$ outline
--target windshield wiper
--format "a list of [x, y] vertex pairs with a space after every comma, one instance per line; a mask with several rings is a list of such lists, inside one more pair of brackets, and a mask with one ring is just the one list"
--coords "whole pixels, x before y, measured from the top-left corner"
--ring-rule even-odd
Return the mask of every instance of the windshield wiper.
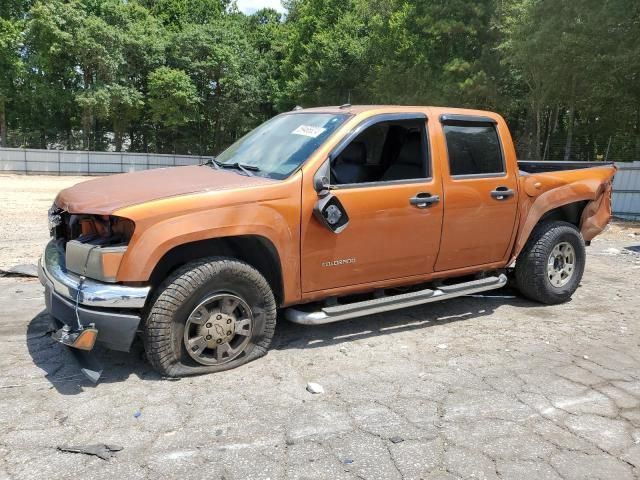
[[213, 157], [201, 164], [203, 166], [212, 166], [216, 169], [219, 169], [221, 165], [214, 157]]
[[238, 162], [232, 163], [228, 163], [230, 164], [217, 162], [215, 164], [222, 168], [234, 168], [240, 170], [248, 176], [255, 176], [253, 172], [259, 172], [261, 168], [251, 165], [245, 164], [241, 164]]

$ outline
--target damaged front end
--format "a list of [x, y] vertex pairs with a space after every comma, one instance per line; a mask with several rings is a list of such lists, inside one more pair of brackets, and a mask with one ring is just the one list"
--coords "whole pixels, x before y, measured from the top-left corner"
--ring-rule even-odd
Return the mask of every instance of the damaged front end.
[[95, 344], [99, 343], [113, 350], [129, 351], [140, 322], [140, 312], [146, 302], [151, 287], [125, 285], [116, 282], [118, 268], [134, 230], [133, 222], [119, 217], [69, 214], [54, 206], [49, 213], [49, 221], [52, 237], [39, 264], [39, 278], [45, 289], [45, 301], [47, 310], [54, 322], [56, 330], [52, 338], [69, 347], [81, 364], [82, 371], [93, 381], [97, 381], [101, 373], [101, 367], [89, 355]]

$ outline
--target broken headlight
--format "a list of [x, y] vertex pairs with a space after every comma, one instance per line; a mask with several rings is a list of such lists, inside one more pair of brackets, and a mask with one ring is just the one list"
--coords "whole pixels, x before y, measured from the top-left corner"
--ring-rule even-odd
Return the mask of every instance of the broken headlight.
[[48, 226], [51, 236], [55, 236], [55, 230], [62, 225], [63, 221], [62, 216], [63, 210], [58, 207], [54, 204], [48, 211]]
[[131, 220], [114, 216], [72, 214], [68, 216], [65, 227], [65, 261], [67, 270], [86, 277], [105, 282], [115, 282], [120, 264], [125, 253], [130, 239], [133, 234], [135, 226]]

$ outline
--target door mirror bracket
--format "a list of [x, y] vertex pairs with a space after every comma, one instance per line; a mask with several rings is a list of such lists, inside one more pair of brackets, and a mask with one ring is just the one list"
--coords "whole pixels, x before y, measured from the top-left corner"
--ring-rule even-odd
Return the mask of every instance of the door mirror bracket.
[[313, 179], [314, 188], [318, 194], [319, 198], [323, 198], [329, 195], [331, 186], [330, 185], [330, 161], [331, 160], [327, 159], [316, 172]]
[[339, 199], [331, 193], [330, 176], [330, 167], [331, 157], [327, 159], [316, 172], [313, 179], [313, 185], [319, 197], [319, 199], [314, 207], [313, 213], [317, 220], [324, 226], [335, 234], [342, 232], [348, 226], [349, 218], [347, 213]]

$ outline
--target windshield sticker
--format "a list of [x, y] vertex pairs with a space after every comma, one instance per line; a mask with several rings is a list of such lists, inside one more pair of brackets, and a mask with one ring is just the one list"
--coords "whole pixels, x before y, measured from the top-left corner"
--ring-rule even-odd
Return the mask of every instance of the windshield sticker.
[[301, 125], [292, 132], [292, 134], [301, 135], [313, 138], [316, 138], [327, 130], [325, 128], [305, 125]]

